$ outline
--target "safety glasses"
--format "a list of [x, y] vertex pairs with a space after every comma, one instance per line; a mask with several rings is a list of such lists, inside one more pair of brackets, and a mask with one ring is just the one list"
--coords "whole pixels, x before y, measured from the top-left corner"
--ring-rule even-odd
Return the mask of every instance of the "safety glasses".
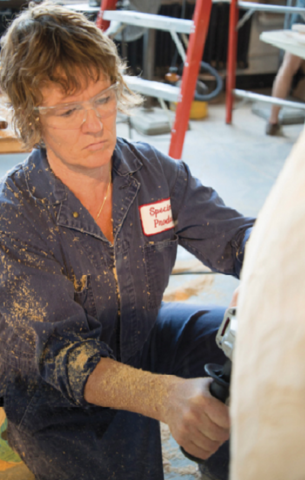
[[34, 109], [42, 116], [45, 125], [52, 128], [63, 129], [78, 129], [86, 122], [88, 110], [94, 110], [98, 118], [102, 120], [110, 116], [116, 112], [117, 100], [117, 94], [118, 82], [99, 93], [88, 101], [67, 103], [53, 106], [39, 106]]

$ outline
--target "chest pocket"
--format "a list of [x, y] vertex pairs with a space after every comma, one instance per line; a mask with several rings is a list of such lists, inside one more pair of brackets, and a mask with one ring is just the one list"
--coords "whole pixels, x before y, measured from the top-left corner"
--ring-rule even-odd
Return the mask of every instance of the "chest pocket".
[[144, 252], [147, 274], [147, 283], [148, 287], [147, 296], [147, 303], [148, 309], [155, 309], [160, 307], [164, 291], [168, 284], [170, 275], [176, 259], [178, 240], [177, 236], [176, 238], [169, 240], [147, 244], [144, 248]]
[[92, 285], [92, 281], [90, 275], [83, 275], [80, 280], [74, 280], [74, 299], [77, 303], [83, 307], [87, 314], [96, 318], [97, 314]]

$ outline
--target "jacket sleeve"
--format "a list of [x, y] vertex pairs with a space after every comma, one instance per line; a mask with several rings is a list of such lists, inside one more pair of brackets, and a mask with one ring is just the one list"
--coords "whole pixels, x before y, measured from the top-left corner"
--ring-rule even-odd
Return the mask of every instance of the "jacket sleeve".
[[[192, 176], [187, 165], [183, 162], [175, 162], [176, 175], [169, 175], [169, 161], [165, 160], [164, 170], [168, 177], [171, 184], [171, 201], [176, 233], [179, 239], [179, 244], [195, 256], [207, 266], [213, 270], [225, 274], [229, 274], [239, 278], [243, 261], [245, 245], [254, 223], [255, 219], [245, 217], [232, 208], [227, 207], [217, 193], [212, 188], [203, 186], [200, 181]], [[173, 183], [172, 177], [176, 178]]]
[[113, 357], [111, 349], [100, 340], [102, 325], [92, 317], [86, 314], [85, 310], [74, 300], [74, 284], [63, 274], [62, 267], [51, 253], [42, 249], [38, 239], [36, 246], [29, 245], [7, 234], [0, 233], [1, 274], [0, 283], [0, 361], [2, 365], [2, 371], [17, 370], [26, 378], [39, 378], [61, 392], [66, 399], [76, 405], [87, 405], [83, 396], [86, 381], [102, 357]]

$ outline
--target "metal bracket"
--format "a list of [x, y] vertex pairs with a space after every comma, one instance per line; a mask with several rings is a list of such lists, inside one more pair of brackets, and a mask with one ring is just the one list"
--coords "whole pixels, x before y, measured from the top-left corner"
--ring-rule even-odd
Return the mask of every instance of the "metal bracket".
[[175, 30], [170, 30], [170, 33], [173, 40], [182, 59], [185, 64], [186, 57], [186, 53], [184, 49], [183, 45], [178, 35]]
[[239, 30], [251, 17], [255, 11], [255, 9], [250, 9], [252, 10], [248, 10], [244, 16], [240, 19], [236, 27], [236, 30]]

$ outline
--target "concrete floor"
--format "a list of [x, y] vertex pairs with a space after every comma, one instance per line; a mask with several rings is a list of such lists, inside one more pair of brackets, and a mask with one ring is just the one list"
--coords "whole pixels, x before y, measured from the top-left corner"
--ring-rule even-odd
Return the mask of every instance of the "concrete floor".
[[[203, 184], [214, 187], [226, 203], [248, 216], [257, 216], [293, 145], [302, 130], [303, 125], [284, 126], [282, 137], [268, 137], [264, 135], [265, 121], [251, 114], [251, 105], [243, 105], [234, 112], [234, 123], [230, 126], [226, 125], [224, 103], [220, 102], [209, 106], [209, 115], [204, 121], [191, 121], [191, 129], [187, 132], [183, 154], [183, 160], [188, 163], [194, 175], [200, 178]], [[226, 305], [230, 302], [231, 296], [238, 283], [236, 279], [221, 275], [180, 275], [171, 277], [166, 294], [168, 299], [181, 298], [188, 302], [211, 303]], [[166, 459], [165, 470], [165, 480], [187, 480], [203, 478], [197, 471], [197, 467], [183, 457], [167, 429], [163, 427], [163, 445]], [[145, 137], [133, 131], [133, 139], [149, 142], [164, 153], [169, 150], [170, 134]], [[0, 176], [27, 155], [1, 155]], [[178, 254], [179, 266], [187, 269], [193, 265], [190, 255], [181, 249]], [[128, 137], [128, 129], [126, 124], [118, 124], [118, 135]]]

